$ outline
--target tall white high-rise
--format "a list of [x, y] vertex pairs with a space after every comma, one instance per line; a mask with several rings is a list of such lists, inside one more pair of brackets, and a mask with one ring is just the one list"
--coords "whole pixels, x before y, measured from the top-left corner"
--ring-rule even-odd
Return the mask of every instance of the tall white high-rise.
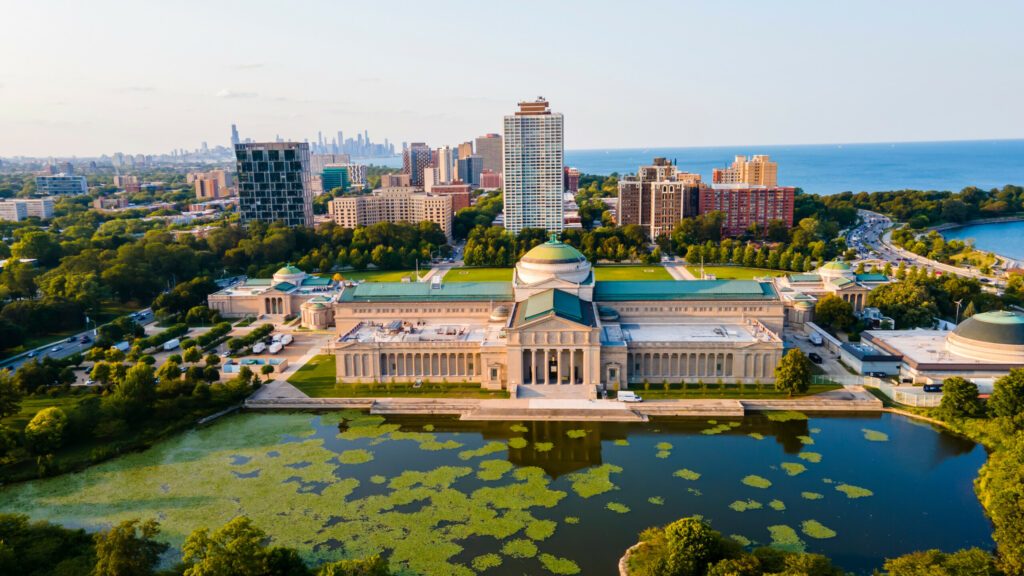
[[435, 175], [437, 179], [437, 183], [450, 183], [457, 180], [457, 159], [456, 150], [447, 145], [437, 149], [437, 171]]
[[519, 112], [504, 117], [504, 225], [509, 232], [517, 233], [524, 228], [538, 228], [560, 233], [564, 228], [563, 186], [564, 143], [563, 136], [563, 116], [559, 113], [551, 113], [548, 102], [541, 97], [532, 102], [519, 102]]

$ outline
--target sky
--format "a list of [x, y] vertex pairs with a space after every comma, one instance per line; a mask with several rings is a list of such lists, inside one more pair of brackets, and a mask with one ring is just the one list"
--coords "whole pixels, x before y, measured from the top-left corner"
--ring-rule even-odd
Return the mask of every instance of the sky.
[[229, 143], [230, 125], [236, 122], [243, 138], [315, 140], [318, 130], [351, 134], [366, 129], [374, 141], [423, 141], [435, 147], [501, 131], [502, 116], [515, 111], [515, 102], [544, 95], [565, 118], [565, 144], [568, 149], [1024, 138], [1024, 44], [1018, 40], [1024, 5], [1020, 0], [951, 1], [943, 0], [791, 0], [625, 1], [494, 0], [232, 1], [0, 0], [0, 156], [89, 156], [117, 152], [156, 153]]

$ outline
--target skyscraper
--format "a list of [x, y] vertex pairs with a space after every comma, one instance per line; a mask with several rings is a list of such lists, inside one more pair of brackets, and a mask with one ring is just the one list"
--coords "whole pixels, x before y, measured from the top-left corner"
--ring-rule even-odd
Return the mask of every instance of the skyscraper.
[[564, 154], [563, 131], [563, 116], [559, 113], [552, 113], [546, 100], [539, 98], [532, 102], [519, 102], [519, 112], [504, 117], [504, 225], [510, 232], [517, 233], [524, 228], [538, 228], [560, 233], [564, 227], [563, 192], [563, 166]]
[[235, 145], [239, 196], [239, 210], [243, 223], [254, 220], [269, 221], [280, 221], [289, 226], [313, 226], [312, 195], [310, 181], [310, 153], [308, 143], [284, 142], [280, 143], [248, 143]]
[[502, 139], [501, 135], [490, 133], [476, 138], [475, 143], [475, 153], [483, 158], [483, 169], [499, 174], [503, 172], [503, 160]]
[[477, 155], [472, 155], [458, 159], [458, 179], [465, 183], [470, 185], [474, 188], [480, 188], [480, 176], [482, 172], [482, 166], [483, 158]]
[[411, 185], [416, 186], [423, 186], [423, 170], [431, 165], [432, 155], [431, 149], [424, 143], [412, 143], [408, 148], [403, 151], [403, 173], [410, 176]]
[[451, 183], [457, 179], [457, 151], [446, 145], [437, 149], [437, 177], [438, 183]]
[[745, 156], [735, 156], [734, 161], [730, 168], [713, 170], [712, 182], [716, 184], [743, 184], [753, 186], [765, 186], [772, 187], [777, 186], [777, 163], [771, 161], [768, 155], [755, 155], [748, 160]]
[[473, 155], [473, 141], [468, 141], [458, 145], [458, 159], [466, 158]]
[[240, 141], [238, 131], [236, 125], [232, 123], [231, 128], [231, 142], [232, 146], [237, 145]]
[[638, 225], [644, 228], [650, 239], [655, 240], [661, 235], [671, 233], [677, 223], [685, 217], [692, 217], [698, 215], [701, 184], [700, 175], [678, 171], [676, 166], [664, 158], [655, 158], [651, 165], [641, 166], [636, 175], [626, 176], [619, 181], [619, 190], [616, 220], [619, 225]]

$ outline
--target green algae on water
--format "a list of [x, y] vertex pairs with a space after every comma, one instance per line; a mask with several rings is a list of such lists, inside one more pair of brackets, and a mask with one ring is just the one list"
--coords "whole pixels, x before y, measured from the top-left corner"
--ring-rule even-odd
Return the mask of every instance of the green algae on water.
[[659, 496], [653, 496], [648, 498], [648, 502], [654, 505], [663, 505], [664, 503], [664, 498], [663, 498]]
[[745, 500], [736, 500], [729, 505], [729, 508], [738, 512], [743, 512], [749, 510], [755, 510], [760, 509], [764, 506], [759, 502], [751, 499]]
[[568, 516], [563, 519], [566, 524], [575, 525], [580, 523], [580, 521], [579, 517], [573, 516]]
[[491, 459], [493, 460], [484, 460], [479, 463], [479, 470], [476, 475], [477, 478], [486, 481], [495, 481], [500, 479], [510, 470], [515, 466], [512, 463], [506, 460]]
[[476, 557], [472, 560], [471, 564], [474, 570], [481, 572], [502, 565], [502, 559], [498, 554], [492, 553], [488, 553]]
[[806, 435], [801, 435], [796, 438], [804, 445], [812, 445], [815, 443], [813, 439], [810, 436]]
[[752, 541], [748, 538], [742, 535], [738, 534], [730, 534], [729, 538], [736, 542], [743, 547], [747, 547], [751, 545]]
[[763, 477], [756, 475], [748, 475], [741, 480], [742, 483], [749, 486], [757, 488], [764, 489], [768, 488], [772, 485], [771, 481]]
[[766, 438], [763, 434], [755, 432], [752, 432], [748, 434], [748, 436], [756, 440], [763, 440]]
[[557, 523], [551, 520], [536, 520], [527, 525], [525, 531], [525, 535], [532, 540], [537, 541], [542, 541], [553, 535], [557, 527]]
[[837, 534], [835, 531], [825, 526], [816, 520], [804, 520], [801, 525], [801, 530], [806, 536], [817, 539], [827, 539], [834, 538]]
[[660, 451], [667, 451], [672, 450], [673, 446], [671, 443], [665, 442], [658, 442], [655, 447]]
[[787, 525], [773, 525], [767, 527], [771, 536], [771, 546], [778, 549], [791, 552], [803, 552], [805, 548], [805, 544], [799, 537], [794, 529]]
[[521, 424], [512, 424], [509, 429], [513, 432], [520, 433], [525, 433], [529, 431], [527, 427]]
[[485, 456], [493, 453], [502, 452], [506, 450], [508, 446], [504, 442], [492, 441], [477, 449], [467, 450], [459, 452], [458, 457], [462, 460], [468, 460], [476, 457]]
[[801, 497], [808, 500], [818, 500], [824, 498], [824, 495], [814, 492], [806, 491], [801, 492]]
[[583, 472], [572, 473], [567, 477], [572, 484], [573, 491], [583, 498], [587, 498], [616, 489], [618, 487], [610, 480], [610, 475], [614, 473], [621, 473], [623, 469], [616, 465], [606, 463], [599, 466], [592, 467]]
[[669, 457], [670, 457], [671, 453], [670, 451], [664, 450], [656, 453], [655, 456], [658, 458], [665, 459]]
[[769, 502], [769, 507], [776, 511], [783, 511], [787, 509], [783, 501], [776, 499], [774, 499]]
[[767, 417], [770, 421], [777, 422], [784, 422], [802, 420], [807, 420], [808, 418], [806, 414], [796, 411], [772, 411], [767, 413]]
[[552, 450], [555, 445], [551, 442], [535, 442], [534, 447], [535, 451], [540, 452], [548, 452]]
[[354, 449], [341, 452], [338, 456], [338, 461], [344, 464], [360, 464], [372, 461], [373, 459], [373, 453], [364, 449]]
[[790, 462], [783, 462], [780, 467], [790, 476], [795, 476], [800, 474], [806, 471], [808, 469], [803, 464]]
[[870, 429], [864, 428], [862, 431], [866, 440], [874, 442], [885, 442], [889, 440], [888, 434], [878, 431]]
[[537, 546], [530, 540], [521, 538], [508, 541], [502, 546], [501, 553], [512, 558], [531, 558], [537, 555]]
[[630, 512], [631, 509], [627, 506], [623, 504], [616, 502], [610, 502], [605, 505], [607, 509], [617, 513], [624, 514]]
[[435, 426], [432, 424], [426, 424], [421, 428], [426, 432], [432, 432], [435, 430]]
[[873, 492], [865, 488], [859, 487], [843, 483], [835, 486], [836, 490], [844, 493], [849, 499], [854, 499], [872, 496]]
[[801, 459], [811, 463], [820, 463], [822, 459], [822, 455], [820, 453], [807, 451], [802, 451], [797, 456]]
[[581, 429], [573, 429], [566, 431], [566, 436], [571, 439], [579, 439], [585, 437], [588, 431]]
[[545, 569], [553, 574], [562, 575], [572, 575], [579, 574], [581, 570], [575, 562], [569, 559], [557, 557], [543, 552], [538, 558]]
[[627, 439], [617, 439], [612, 443], [616, 446], [620, 446], [624, 447], [630, 445]]
[[701, 477], [700, 473], [685, 468], [683, 469], [677, 470], [672, 474], [675, 476], [686, 480], [695, 481]]
[[508, 446], [513, 449], [521, 449], [526, 447], [529, 443], [525, 438], [519, 437], [515, 437], [508, 440]]
[[387, 482], [387, 477], [380, 475], [372, 475], [370, 478], [370, 482], [374, 484], [383, 484]]

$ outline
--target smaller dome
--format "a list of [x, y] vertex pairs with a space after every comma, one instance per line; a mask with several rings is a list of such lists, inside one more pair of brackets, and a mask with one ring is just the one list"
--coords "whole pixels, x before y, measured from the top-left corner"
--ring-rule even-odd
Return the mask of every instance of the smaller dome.
[[321, 310], [326, 308], [326, 306], [322, 303], [317, 302], [313, 302], [313, 303], [308, 304], [308, 308], [314, 310]]
[[605, 321], [617, 321], [620, 317], [619, 313], [613, 308], [606, 306], [599, 306], [598, 312], [600, 320]]
[[846, 262], [839, 260], [834, 260], [824, 264], [821, 268], [828, 270], [850, 270], [851, 266]]
[[523, 255], [520, 261], [538, 264], [576, 263], [586, 260], [585, 256], [575, 248], [556, 239], [554, 234], [548, 242], [536, 246]]
[[290, 264], [288, 264], [275, 272], [275, 276], [281, 275], [281, 276], [301, 274], [305, 274], [302, 270]]
[[508, 318], [510, 314], [510, 310], [508, 306], [504, 305], [500, 305], [495, 308], [491, 311], [489, 318], [492, 321], [500, 321]]
[[838, 278], [848, 278], [853, 279], [855, 276], [853, 269], [850, 264], [841, 260], [837, 259], [824, 264], [817, 269], [817, 273], [822, 279], [827, 280]]

